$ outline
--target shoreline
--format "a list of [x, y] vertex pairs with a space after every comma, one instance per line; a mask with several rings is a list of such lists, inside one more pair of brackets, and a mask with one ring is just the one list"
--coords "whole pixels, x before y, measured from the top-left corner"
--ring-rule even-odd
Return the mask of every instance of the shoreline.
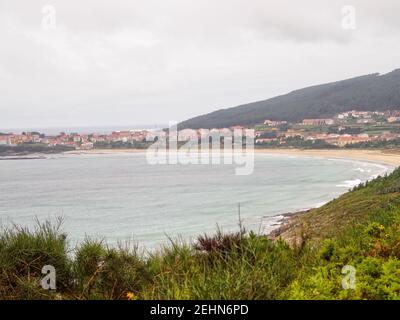
[[[368, 162], [389, 166], [400, 166], [400, 151], [380, 149], [373, 150], [363, 149], [290, 149], [280, 148], [278, 149], [254, 149], [254, 154], [280, 155], [313, 157], [333, 159], [352, 160]], [[90, 150], [79, 150], [67, 151], [60, 154], [68, 155], [80, 155], [123, 154], [135, 154], [146, 153], [146, 149], [94, 149]]]
[[[255, 152], [261, 154], [269, 154], [293, 156], [316, 158], [333, 159], [364, 162], [368, 163], [381, 165], [386, 167], [390, 171], [400, 165], [400, 152], [398, 153], [394, 150], [358, 150], [340, 149], [333, 150], [329, 149], [313, 150], [289, 149], [261, 149]], [[297, 210], [291, 212], [281, 213], [271, 216], [271, 218], [281, 218], [275, 222], [274, 228], [267, 232], [265, 236], [274, 241], [290, 230], [299, 218], [312, 210], [322, 207], [323, 205]], [[264, 217], [268, 221], [269, 217]], [[290, 238], [285, 240], [290, 242]]]
[[[389, 172], [400, 164], [400, 150], [398, 153], [394, 150], [342, 149], [282, 149], [255, 149], [253, 153], [263, 155], [273, 155], [316, 158], [344, 160], [351, 161], [357, 161], [385, 166]], [[288, 229], [293, 222], [302, 215], [312, 210], [324, 205], [319, 206], [299, 209], [291, 212], [279, 213], [269, 216], [265, 216], [261, 219], [269, 226], [269, 230], [265, 232], [266, 236], [272, 239], [276, 238]], [[66, 154], [136, 154], [145, 153], [146, 149], [94, 149], [92, 150], [79, 150], [66, 152]], [[267, 221], [272, 219], [271, 224]]]
[[350, 160], [355, 161], [368, 162], [393, 167], [400, 166], [400, 150], [398, 154], [393, 150], [384, 150], [378, 149], [376, 150], [360, 149], [293, 149], [256, 149], [254, 153], [265, 154], [269, 154], [293, 156], [300, 156], [322, 158], [329, 159]]
[[[356, 161], [384, 166], [387, 172], [390, 172], [400, 165], [400, 151], [395, 150], [375, 149], [377, 150], [359, 149], [297, 149], [281, 148], [279, 149], [255, 149], [255, 154], [274, 155], [293, 157], [302, 157], [330, 159], [335, 160]], [[326, 201], [326, 202], [318, 206], [299, 209], [289, 212], [275, 214], [271, 216], [266, 216], [262, 218], [270, 228], [270, 230], [266, 232], [266, 236], [272, 240], [277, 239], [290, 229], [301, 216], [311, 211], [320, 208], [330, 201]], [[273, 224], [268, 224], [271, 219]], [[372, 176], [369, 180], [374, 178]]]
[[[400, 165], [400, 151], [394, 150], [342, 149], [297, 149], [282, 148], [278, 149], [255, 149], [253, 153], [260, 155], [275, 155], [293, 157], [333, 159], [353, 161], [358, 161], [367, 163], [378, 164], [384, 166], [390, 171]], [[323, 204], [318, 206], [299, 209], [290, 212], [278, 213], [268, 216], [262, 217], [263, 223], [267, 225], [269, 230], [264, 231], [265, 235], [271, 238], [276, 238], [281, 234], [287, 230], [294, 221], [305, 213], [323, 206]], [[94, 149], [90, 150], [73, 150], [60, 153], [60, 155], [98, 155], [129, 154], [145, 154], [147, 149]], [[19, 157], [12, 157], [15, 159], [1, 159], [4, 160], [17, 160]], [[31, 159], [37, 159], [32, 157], [30, 158], [25, 156], [20, 158]]]
[[[254, 148], [254, 154], [276, 155], [310, 157], [329, 159], [350, 160], [355, 161], [368, 162], [393, 167], [400, 166], [400, 150], [382, 149], [294, 149], [290, 148], [262, 149]], [[0, 155], [0, 160], [34, 159], [44, 159], [49, 155], [101, 155], [124, 154], [142, 154], [146, 153], [146, 149], [93, 149], [89, 150], [74, 150], [48, 154], [43, 153]]]

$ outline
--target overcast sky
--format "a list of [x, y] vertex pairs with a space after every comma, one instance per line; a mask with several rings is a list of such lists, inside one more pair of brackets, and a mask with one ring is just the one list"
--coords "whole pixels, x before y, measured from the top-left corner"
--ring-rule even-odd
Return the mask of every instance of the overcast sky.
[[[304, 0], [300, 1], [286, 0], [111, 0], [107, 1], [95, 0], [0, 0], [0, 128], [120, 125], [166, 123], [171, 120], [181, 120], [218, 109], [269, 98], [302, 87], [376, 72], [385, 73], [400, 67], [400, 0]], [[343, 24], [343, 5], [353, 5], [356, 10], [356, 29], [350, 29], [347, 18]], [[45, 5], [51, 5], [55, 10], [55, 21], [50, 8]]]

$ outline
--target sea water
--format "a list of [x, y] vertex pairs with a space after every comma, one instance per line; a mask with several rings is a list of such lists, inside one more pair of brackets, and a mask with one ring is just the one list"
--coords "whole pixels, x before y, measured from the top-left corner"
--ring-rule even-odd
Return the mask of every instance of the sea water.
[[280, 214], [318, 206], [342, 194], [356, 184], [391, 170], [385, 166], [366, 162], [332, 159], [278, 155], [256, 154], [254, 172], [247, 176], [236, 176], [233, 165], [148, 165], [144, 153], [120, 153], [122, 154], [52, 155], [44, 159], [10, 160], [0, 160], [0, 222], [4, 228], [12, 223], [32, 227], [37, 219], [41, 221], [49, 220], [54, 222], [57, 217], [64, 217], [62, 229], [68, 234], [68, 238], [74, 245], [88, 237], [103, 239], [112, 245], [119, 242], [132, 241], [148, 249], [154, 249], [167, 242], [169, 238], [191, 241], [199, 234], [215, 232], [218, 227], [226, 231], [237, 231], [239, 222], [239, 203], [242, 223], [249, 230], [260, 232], [269, 232], [280, 218]]

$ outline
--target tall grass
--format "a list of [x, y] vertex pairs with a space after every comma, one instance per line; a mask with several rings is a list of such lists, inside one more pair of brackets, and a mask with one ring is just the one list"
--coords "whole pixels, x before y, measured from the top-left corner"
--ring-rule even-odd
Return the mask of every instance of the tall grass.
[[55, 267], [57, 271], [57, 278], [58, 288], [62, 291], [66, 291], [71, 285], [72, 276], [71, 269], [71, 262], [68, 256], [68, 248], [66, 240], [66, 235], [60, 232], [61, 220], [53, 227], [49, 222], [38, 224], [34, 231], [17, 226], [13, 226], [13, 228], [4, 230], [0, 235], [0, 297], [25, 299], [38, 298], [38, 299], [51, 297], [50, 292], [42, 291], [38, 289], [38, 284], [43, 275], [41, 271], [44, 265], [51, 265]]
[[[273, 299], [279, 297], [281, 289], [289, 284], [293, 278], [297, 267], [297, 253], [282, 241], [274, 243], [265, 236], [239, 233], [225, 234], [218, 230], [215, 236], [202, 236], [193, 244], [172, 242], [161, 250], [146, 256], [130, 246], [109, 247], [104, 242], [87, 239], [74, 250], [69, 249], [65, 235], [59, 232], [59, 226], [53, 228], [48, 222], [37, 226], [34, 231], [15, 226], [0, 235], [0, 263], [1, 267], [0, 284], [0, 299], [125, 299], [131, 297], [142, 299]], [[57, 290], [53, 292], [40, 288], [40, 279], [44, 276], [41, 272], [43, 265], [53, 265], [56, 270]]]

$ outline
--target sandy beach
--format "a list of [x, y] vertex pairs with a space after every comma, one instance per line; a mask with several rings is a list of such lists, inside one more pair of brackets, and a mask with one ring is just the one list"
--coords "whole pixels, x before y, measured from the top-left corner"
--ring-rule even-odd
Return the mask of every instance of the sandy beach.
[[[296, 149], [255, 149], [255, 153], [262, 154], [272, 154], [294, 156], [318, 157], [335, 159], [345, 159], [370, 162], [393, 166], [400, 166], [400, 151], [388, 150], [377, 150], [333, 149], [312, 149], [308, 150]], [[64, 154], [107, 154], [130, 153], [145, 153], [146, 149], [95, 149], [91, 150], [78, 150], [66, 152]]]
[[345, 159], [370, 162], [382, 164], [392, 166], [400, 166], [400, 151], [386, 150], [360, 150], [338, 149], [305, 150], [295, 149], [256, 149], [255, 152], [257, 153], [270, 154], [278, 154], [294, 156], [301, 156], [318, 157], [336, 159]]

